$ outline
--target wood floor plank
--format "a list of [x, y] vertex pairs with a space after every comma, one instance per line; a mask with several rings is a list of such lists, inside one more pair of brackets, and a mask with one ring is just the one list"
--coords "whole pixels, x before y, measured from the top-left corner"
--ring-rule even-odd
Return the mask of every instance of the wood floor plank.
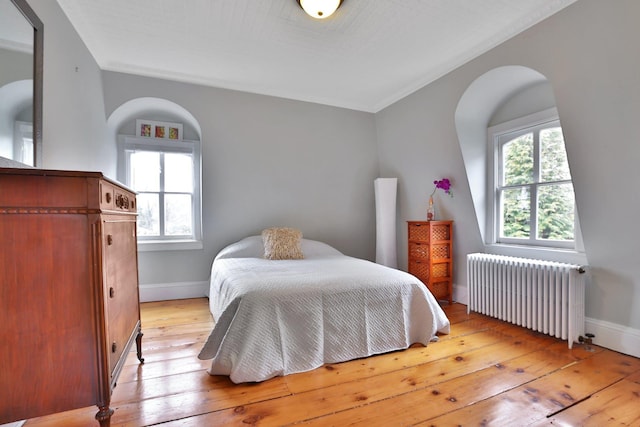
[[189, 334], [170, 335], [155, 337], [143, 337], [142, 341], [143, 351], [143, 357], [148, 351], [158, 349], [175, 348], [187, 344], [200, 343], [204, 344], [210, 333], [210, 331], [201, 331], [201, 332]]
[[552, 417], [548, 421], [556, 425], [585, 426], [592, 426], [596, 427], [617, 425], [622, 426], [640, 426], [640, 384], [626, 379], [620, 381], [605, 389], [594, 394], [578, 406], [574, 406]]
[[632, 381], [638, 383], [640, 383], [640, 371], [637, 372], [627, 377], [627, 380]]
[[[192, 357], [196, 358], [204, 344], [204, 338], [200, 340], [192, 339], [177, 345], [161, 346], [150, 348], [143, 346], [143, 355], [146, 364], [147, 363], [155, 361], [159, 362], [174, 359], [186, 357]], [[125, 369], [129, 368], [133, 365], [132, 369], [136, 369], [139, 364], [135, 349], [134, 347], [125, 360]]]
[[181, 324], [169, 327], [164, 327], [144, 328], [144, 335], [145, 341], [152, 339], [155, 339], [168, 336], [185, 335], [196, 333], [197, 334], [209, 334], [213, 327], [212, 322], [195, 322]]
[[165, 376], [172, 376], [196, 371], [201, 372], [209, 368], [212, 362], [205, 360], [200, 360], [193, 355], [189, 355], [181, 358], [162, 359], [154, 360], [145, 360], [144, 364], [135, 364], [125, 365], [120, 374], [118, 381], [119, 385], [129, 382], [137, 382], [147, 380], [154, 378], [161, 378]]
[[452, 375], [444, 381], [434, 381], [426, 387], [417, 389], [411, 393], [399, 394], [388, 399], [354, 408], [346, 411], [309, 421], [306, 425], [318, 426], [327, 425], [376, 425], [391, 425], [395, 422], [404, 425], [411, 425], [459, 409], [526, 383], [540, 376], [545, 375], [567, 364], [567, 357], [557, 357], [545, 350], [536, 350], [502, 363], [488, 364], [482, 369], [476, 370], [472, 368], [461, 372], [466, 375]]
[[456, 323], [460, 321], [468, 319], [476, 315], [476, 313], [467, 313], [467, 306], [459, 303], [455, 303], [451, 305], [444, 305], [443, 308], [446, 312], [449, 319], [451, 323]]
[[578, 404], [596, 392], [612, 385], [626, 376], [640, 369], [640, 360], [607, 350], [595, 354], [591, 357], [575, 362], [557, 371], [541, 377], [527, 384], [504, 393], [496, 395], [475, 405], [447, 415], [430, 420], [424, 425], [446, 425], [463, 420], [469, 425], [528, 425], [545, 420], [549, 416], [573, 405]]
[[[640, 360], [595, 346], [574, 345], [571, 350], [564, 341], [476, 313], [466, 313], [466, 305], [442, 305], [451, 322], [451, 333], [428, 345], [414, 345], [409, 349], [342, 363], [328, 365], [312, 371], [273, 379], [256, 384], [234, 384], [225, 376], [210, 376], [206, 371], [210, 362], [196, 359], [213, 326], [206, 298], [145, 303], [141, 307], [144, 364], [139, 364], [134, 350], [129, 354], [112, 397], [112, 406], [115, 410], [111, 425], [133, 427], [160, 425], [164, 427], [189, 426], [212, 426], [353, 425], [374, 426], [418, 425], [563, 426], [639, 425], [638, 400], [640, 393]], [[26, 421], [25, 427], [98, 427], [94, 418], [97, 408], [89, 407]]]
[[[368, 376], [378, 375], [445, 359], [462, 360], [465, 354], [470, 353], [484, 347], [488, 347], [484, 352], [489, 354], [496, 351], [495, 347], [490, 347], [513, 337], [491, 331], [482, 331], [475, 334], [469, 334], [457, 340], [451, 340], [432, 343], [425, 347], [414, 347], [410, 349], [342, 363], [327, 365], [315, 371], [313, 376], [306, 373], [292, 375], [285, 377], [290, 390], [296, 393], [329, 386], [359, 379]], [[531, 350], [536, 349], [533, 346], [542, 344], [530, 342]], [[440, 371], [434, 375], [441, 375]]]
[[[111, 426], [145, 426], [230, 408], [236, 408], [259, 401], [268, 401], [290, 394], [281, 377], [257, 384], [234, 384], [226, 377], [210, 376], [203, 371], [197, 375], [164, 377], [164, 381], [145, 381], [141, 383], [130, 383], [124, 386], [118, 385], [112, 397], [112, 408], [116, 410], [111, 420]], [[47, 427], [57, 426], [84, 427], [94, 424], [91, 420], [97, 410], [93, 406], [83, 410], [79, 410], [29, 421], [28, 426]]]
[[[294, 395], [281, 398], [277, 409], [270, 401], [244, 406], [241, 411], [229, 410], [200, 417], [201, 425], [237, 425], [259, 419], [261, 424], [272, 425], [285, 425], [307, 419], [331, 415], [317, 422], [319, 426], [327, 422], [334, 425], [341, 425], [353, 416], [372, 422], [380, 419], [377, 412], [388, 412], [396, 415], [405, 413], [408, 408], [397, 402], [388, 403], [396, 397], [401, 402], [412, 401], [408, 394], [416, 391], [420, 397], [413, 397], [419, 401], [425, 398], [419, 391], [454, 378], [458, 378], [479, 371], [486, 371], [487, 378], [501, 378], [490, 371], [506, 369], [503, 365], [497, 364], [496, 360], [516, 358], [524, 354], [540, 351], [540, 345], [532, 344], [528, 346], [519, 343], [508, 346], [501, 344], [483, 346], [473, 351], [464, 352], [465, 356], [455, 355], [440, 359], [440, 363], [423, 363], [384, 373], [380, 370], [351, 378], [342, 377], [343, 382], [307, 392], [292, 389], [289, 377], [285, 377]], [[392, 355], [381, 355], [374, 358], [379, 366], [395, 362], [397, 354], [416, 354], [422, 349], [411, 349]], [[339, 411], [346, 411], [356, 406], [369, 414], [361, 417], [355, 415], [360, 409], [336, 416], [330, 414]], [[566, 357], [558, 357], [553, 366], [557, 368], [570, 362]], [[383, 402], [378, 409], [372, 409], [371, 402]], [[544, 364], [549, 371], [551, 361]], [[503, 356], [496, 358], [498, 349]], [[518, 368], [523, 373], [527, 371], [523, 368]], [[532, 363], [527, 362], [530, 371]], [[500, 379], [503, 384], [508, 383]]]
[[[144, 426], [172, 421], [178, 419], [189, 417], [197, 418], [199, 414], [219, 413], [232, 407], [236, 411], [244, 405], [259, 401], [272, 401], [290, 394], [282, 382], [277, 378], [267, 382], [255, 384], [234, 385], [230, 387], [216, 387], [205, 390], [178, 393], [173, 395], [147, 399], [137, 402], [119, 404], [115, 406], [116, 412], [112, 418], [111, 426]], [[222, 424], [200, 424], [204, 426], [224, 425]]]
[[146, 316], [140, 320], [143, 329], [148, 330], [152, 328], [164, 328], [168, 325], [174, 326], [177, 325], [188, 325], [200, 323], [206, 323], [211, 327], [214, 323], [210, 313], [199, 310], [199, 311], [186, 312], [170, 316], [160, 314], [157, 316]]

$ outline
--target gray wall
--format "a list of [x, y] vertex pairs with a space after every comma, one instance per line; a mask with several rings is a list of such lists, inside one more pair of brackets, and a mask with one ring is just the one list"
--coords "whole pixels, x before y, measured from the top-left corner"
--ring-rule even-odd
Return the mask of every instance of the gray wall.
[[128, 100], [149, 96], [170, 100], [188, 110], [198, 121], [202, 130], [203, 214], [204, 250], [139, 253], [141, 284], [207, 280], [213, 255], [225, 245], [270, 226], [293, 226], [301, 229], [305, 237], [326, 241], [349, 255], [372, 259], [375, 254], [375, 220], [373, 183], [378, 171], [374, 118], [372, 114], [302, 102], [112, 72], [103, 72], [103, 80], [107, 115]]
[[640, 180], [640, 121], [640, 51], [632, 46], [640, 37], [640, 28], [635, 21], [640, 14], [640, 1], [620, 0], [613, 3], [594, 0], [582, 0], [380, 112], [376, 116], [381, 175], [398, 175], [401, 182], [399, 212], [399, 243], [400, 265], [406, 267], [406, 227], [402, 221], [425, 218], [426, 201], [434, 179], [449, 177], [453, 179], [455, 199], [446, 199], [440, 195], [439, 204], [449, 218], [455, 219], [456, 285], [465, 286], [464, 256], [468, 253], [485, 250], [476, 219], [455, 126], [454, 117], [458, 101], [472, 82], [486, 72], [501, 66], [522, 65], [538, 71], [548, 78], [552, 86], [565, 136], [583, 234], [585, 250], [591, 273], [587, 296], [587, 313], [589, 317], [640, 329], [640, 280], [635, 268], [640, 257], [640, 227], [636, 226], [635, 214], [640, 208], [640, 200], [632, 195]]
[[114, 167], [112, 158], [117, 154], [107, 142], [107, 131], [100, 69], [94, 59], [57, 3], [49, 0], [27, 0], [43, 22], [44, 28], [43, 103], [43, 168], [72, 169], [110, 172]]
[[2, 65], [0, 77], [0, 87], [1, 87], [8, 83], [18, 80], [27, 79], [31, 79], [33, 74], [33, 55], [28, 53], [10, 50], [4, 48], [0, 48], [0, 62]]

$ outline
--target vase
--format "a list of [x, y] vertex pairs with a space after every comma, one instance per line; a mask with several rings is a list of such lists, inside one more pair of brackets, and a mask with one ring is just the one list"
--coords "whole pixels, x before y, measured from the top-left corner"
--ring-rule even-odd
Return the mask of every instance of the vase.
[[435, 210], [433, 198], [431, 195], [429, 198], [428, 204], [427, 215], [427, 220], [429, 221], [434, 220], [436, 219], [435, 214]]

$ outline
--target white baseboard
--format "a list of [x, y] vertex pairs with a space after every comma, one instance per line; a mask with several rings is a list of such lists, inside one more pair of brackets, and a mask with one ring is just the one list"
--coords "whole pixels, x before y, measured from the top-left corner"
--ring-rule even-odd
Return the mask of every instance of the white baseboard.
[[456, 302], [466, 305], [468, 305], [468, 288], [465, 286], [461, 286], [453, 284], [453, 300]]
[[209, 290], [209, 281], [204, 281], [200, 282], [183, 282], [171, 283], [149, 284], [139, 285], [140, 301], [145, 302], [169, 300], [194, 298], [207, 297]]
[[593, 344], [636, 357], [640, 357], [640, 330], [621, 325], [592, 318], [586, 318], [585, 325], [585, 332], [594, 334]]

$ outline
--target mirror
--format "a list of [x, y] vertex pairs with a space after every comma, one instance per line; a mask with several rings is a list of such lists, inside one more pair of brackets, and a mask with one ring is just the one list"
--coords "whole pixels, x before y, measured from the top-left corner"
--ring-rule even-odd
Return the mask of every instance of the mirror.
[[0, 0], [0, 158], [6, 158], [33, 166], [40, 166], [42, 162], [42, 56], [43, 24], [25, 0]]

